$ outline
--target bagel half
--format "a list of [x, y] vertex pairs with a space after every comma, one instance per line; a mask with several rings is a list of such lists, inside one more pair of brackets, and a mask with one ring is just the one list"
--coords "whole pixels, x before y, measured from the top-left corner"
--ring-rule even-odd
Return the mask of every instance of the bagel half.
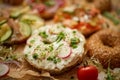
[[[28, 40], [26, 46], [24, 50], [25, 57], [28, 62], [33, 66], [39, 70], [44, 70], [50, 72], [52, 74], [59, 74], [67, 70], [72, 69], [70, 68], [76, 65], [81, 61], [83, 56], [84, 50], [85, 39], [83, 35], [76, 30], [72, 30], [63, 26], [60, 24], [56, 24], [54, 25], [47, 25], [36, 30]], [[41, 33], [42, 31], [42, 35]], [[50, 48], [50, 52], [49, 50]], [[53, 47], [50, 47], [51, 46]]]
[[87, 54], [91, 57], [95, 57], [96, 58], [100, 61], [104, 68], [110, 67], [111, 68], [118, 68], [116, 67], [120, 68], [120, 33], [113, 30], [105, 29], [106, 30], [102, 30], [92, 35], [88, 40], [86, 44], [86, 45], [88, 52]]

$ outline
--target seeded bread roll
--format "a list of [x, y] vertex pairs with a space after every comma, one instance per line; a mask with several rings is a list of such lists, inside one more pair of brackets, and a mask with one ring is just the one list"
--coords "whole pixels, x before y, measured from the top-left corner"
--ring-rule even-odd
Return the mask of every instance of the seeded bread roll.
[[94, 3], [97, 8], [102, 12], [106, 11], [110, 11], [111, 9], [111, 0], [95, 0]]
[[110, 67], [111, 68], [120, 68], [120, 33], [113, 30], [105, 29], [103, 30], [102, 30], [98, 32], [97, 32], [90, 37], [87, 42], [86, 45], [88, 52], [87, 54], [91, 57], [95, 57], [96, 58], [100, 61], [104, 68]]

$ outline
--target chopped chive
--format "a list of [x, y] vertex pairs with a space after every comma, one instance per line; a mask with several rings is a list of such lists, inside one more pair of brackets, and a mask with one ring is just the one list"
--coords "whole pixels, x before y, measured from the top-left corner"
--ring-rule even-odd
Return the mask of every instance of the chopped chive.
[[107, 80], [114, 80], [110, 72], [110, 68], [108, 66], [107, 75]]
[[62, 32], [60, 32], [57, 37], [56, 41], [59, 42], [63, 39], [65, 38], [65, 34]]
[[29, 25], [33, 24], [35, 21], [36, 20], [25, 19], [21, 21]]
[[49, 50], [52, 51], [53, 51], [53, 46], [49, 46]]
[[34, 53], [33, 56], [34, 59], [37, 59], [38, 58], [38, 54], [36, 53]]
[[43, 3], [48, 6], [52, 6], [55, 5], [55, 1], [53, 0], [48, 0]]
[[29, 45], [29, 49], [30, 48], [33, 46]]
[[73, 31], [73, 34], [77, 33], [75, 32], [77, 31]]
[[71, 38], [71, 41], [70, 46], [73, 48], [77, 48], [77, 44], [80, 42], [79, 38]]
[[61, 59], [54, 56], [50, 57], [48, 57], [47, 60], [49, 61], [53, 61], [54, 64], [58, 64], [56, 63], [61, 62]]
[[35, 41], [36, 40], [32, 40], [29, 42], [33, 44]]
[[48, 57], [47, 60], [49, 61], [53, 61], [53, 58], [52, 57]]
[[25, 54], [25, 57], [28, 57], [28, 54]]
[[45, 31], [41, 32], [38, 34], [44, 38], [47, 38], [48, 36]]
[[8, 21], [6, 20], [2, 20], [1, 22], [0, 20], [0, 25], [2, 25]]

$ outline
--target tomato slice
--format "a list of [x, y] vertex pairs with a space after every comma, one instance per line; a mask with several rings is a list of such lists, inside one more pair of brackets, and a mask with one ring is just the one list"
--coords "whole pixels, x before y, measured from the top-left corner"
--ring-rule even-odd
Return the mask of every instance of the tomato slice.
[[94, 8], [92, 8], [89, 13], [91, 16], [94, 16], [100, 13], [100, 11], [98, 9]]
[[67, 19], [71, 19], [71, 15], [67, 13], [63, 13], [64, 18]]
[[[83, 22], [81, 22], [73, 27], [76, 29], [77, 29], [83, 33], [91, 33], [97, 31], [101, 29], [101, 27], [96, 25], [97, 26], [92, 26], [91, 24]], [[83, 30], [83, 28], [84, 28], [84, 29]]]
[[85, 22], [81, 22], [79, 23], [73, 27], [79, 30], [80, 28], [86, 25], [86, 23]]

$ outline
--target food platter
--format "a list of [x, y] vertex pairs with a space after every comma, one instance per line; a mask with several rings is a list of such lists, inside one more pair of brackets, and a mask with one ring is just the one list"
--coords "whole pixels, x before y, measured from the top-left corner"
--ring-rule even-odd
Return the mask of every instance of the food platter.
[[1, 0], [0, 3], [0, 80], [89, 80], [120, 80], [120, 44], [120, 9], [119, 5], [120, 1], [118, 0], [105, 0], [68, 0], [20, 0]]

